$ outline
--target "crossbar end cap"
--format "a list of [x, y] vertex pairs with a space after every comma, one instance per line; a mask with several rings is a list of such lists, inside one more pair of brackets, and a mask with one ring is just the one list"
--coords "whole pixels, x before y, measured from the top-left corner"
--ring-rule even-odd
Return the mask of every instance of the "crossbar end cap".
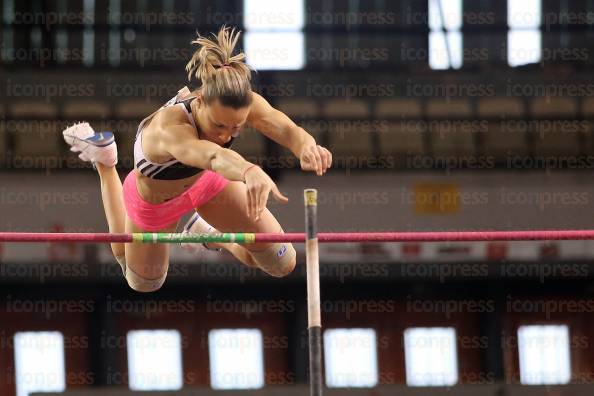
[[305, 189], [304, 192], [304, 201], [306, 206], [317, 206], [317, 189]]

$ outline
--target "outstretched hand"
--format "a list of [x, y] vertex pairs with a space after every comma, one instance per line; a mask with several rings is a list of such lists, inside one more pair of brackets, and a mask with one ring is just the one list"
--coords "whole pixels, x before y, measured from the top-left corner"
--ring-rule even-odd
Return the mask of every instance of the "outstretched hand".
[[305, 171], [315, 171], [318, 176], [323, 175], [332, 164], [332, 155], [329, 150], [319, 145], [312, 145], [314, 144], [303, 147], [300, 158], [301, 169]]
[[261, 213], [266, 207], [269, 194], [272, 193], [273, 198], [277, 201], [283, 203], [288, 203], [288, 198], [282, 194], [272, 179], [258, 166], [253, 166], [246, 171], [244, 175], [247, 192], [248, 216], [256, 221], [259, 220]]

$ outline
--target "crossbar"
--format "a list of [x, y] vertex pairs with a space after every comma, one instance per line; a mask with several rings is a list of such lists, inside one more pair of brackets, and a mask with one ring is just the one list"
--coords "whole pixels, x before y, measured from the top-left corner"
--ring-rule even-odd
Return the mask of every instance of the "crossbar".
[[[206, 242], [215, 243], [253, 243], [282, 242], [303, 243], [307, 240], [305, 233], [228, 233], [206, 234], [168, 233], [131, 233], [127, 234], [107, 233], [34, 233], [0, 232], [0, 242], [55, 242], [88, 243], [198, 243]], [[517, 231], [445, 231], [423, 232], [322, 232], [317, 234], [318, 243], [377, 242], [445, 242], [468, 241], [525, 241], [548, 240], [594, 240], [594, 230], [521, 230]]]

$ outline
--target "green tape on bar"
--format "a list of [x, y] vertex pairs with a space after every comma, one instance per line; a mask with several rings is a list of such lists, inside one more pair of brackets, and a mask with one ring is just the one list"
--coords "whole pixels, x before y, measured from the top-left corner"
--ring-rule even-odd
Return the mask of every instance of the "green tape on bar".
[[152, 243], [232, 243], [255, 243], [255, 234], [251, 233], [230, 233], [208, 234], [194, 234], [188, 233], [184, 234], [178, 233], [133, 233], [133, 242]]

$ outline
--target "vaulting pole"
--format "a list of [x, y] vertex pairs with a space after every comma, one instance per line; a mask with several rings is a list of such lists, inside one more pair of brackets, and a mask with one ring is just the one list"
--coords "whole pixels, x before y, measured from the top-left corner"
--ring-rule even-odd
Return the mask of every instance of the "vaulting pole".
[[317, 233], [317, 190], [313, 189], [307, 189], [304, 191], [305, 211], [306, 242], [306, 267], [307, 289], [308, 323], [309, 347], [309, 364], [310, 396], [322, 396], [322, 339], [320, 291], [319, 268], [319, 257]]

